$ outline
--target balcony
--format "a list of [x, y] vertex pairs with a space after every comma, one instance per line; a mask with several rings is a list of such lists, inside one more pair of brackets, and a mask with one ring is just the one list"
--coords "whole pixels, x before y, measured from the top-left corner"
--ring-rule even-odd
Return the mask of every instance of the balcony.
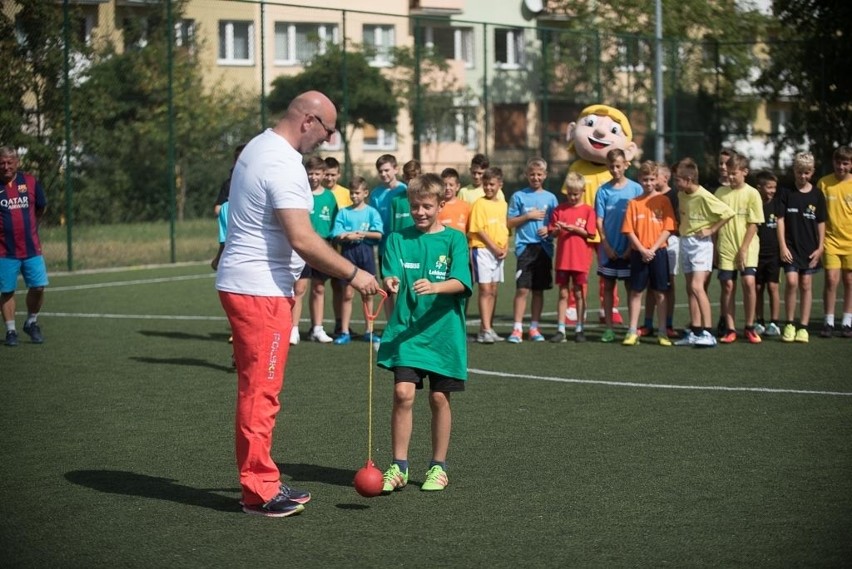
[[464, 4], [464, 0], [409, 0], [409, 9], [411, 14], [438, 15], [451, 15], [463, 13]]

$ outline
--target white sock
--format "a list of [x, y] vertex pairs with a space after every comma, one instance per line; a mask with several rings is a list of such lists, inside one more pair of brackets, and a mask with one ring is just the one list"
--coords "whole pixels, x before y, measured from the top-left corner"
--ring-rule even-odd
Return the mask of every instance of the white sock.
[[825, 324], [833, 327], [835, 319], [834, 320], [834, 315], [833, 313], [831, 314], [826, 314], [825, 317]]
[[16, 329], [15, 322], [16, 321], [13, 320], [9, 321], [5, 321], [6, 329], [8, 331], [15, 331]]
[[27, 318], [24, 325], [28, 325], [33, 323], [37, 321], [38, 313], [34, 313], [36, 314], [30, 313]]
[[523, 329], [522, 322], [514, 322], [513, 330], [520, 331], [524, 330]]
[[846, 327], [851, 326], [852, 326], [852, 313], [843, 313], [842, 320], [842, 326]]
[[316, 334], [323, 331], [323, 327], [320, 325], [318, 325], [313, 327], [313, 332]]

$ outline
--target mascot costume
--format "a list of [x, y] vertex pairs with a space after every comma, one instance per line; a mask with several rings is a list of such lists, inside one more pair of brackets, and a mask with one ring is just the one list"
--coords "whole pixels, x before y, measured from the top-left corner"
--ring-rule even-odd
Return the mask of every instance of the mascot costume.
[[[569, 167], [569, 172], [577, 172], [585, 178], [584, 202], [594, 208], [597, 189], [612, 178], [607, 166], [606, 155], [610, 150], [618, 148], [624, 151], [627, 161], [631, 163], [637, 152], [637, 147], [632, 138], [632, 129], [628, 119], [622, 111], [603, 104], [595, 104], [587, 107], [581, 111], [576, 122], [570, 123], [567, 130], [568, 150], [576, 158]], [[571, 293], [566, 323], [570, 325], [576, 324], [576, 301]], [[617, 309], [619, 301], [616, 287], [613, 309], [613, 324], [622, 324], [622, 319]], [[603, 281], [600, 280], [600, 306], [603, 307]], [[599, 243], [600, 237], [596, 235], [588, 241], [595, 244]], [[603, 308], [600, 308], [600, 321], [604, 322]], [[562, 194], [567, 193], [567, 188], [563, 183]]]

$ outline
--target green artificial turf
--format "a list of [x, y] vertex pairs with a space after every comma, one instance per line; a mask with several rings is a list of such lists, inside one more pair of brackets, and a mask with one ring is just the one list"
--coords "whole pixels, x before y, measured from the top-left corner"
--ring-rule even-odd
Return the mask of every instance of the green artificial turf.
[[[304, 341], [291, 351], [273, 453], [287, 481], [314, 494], [304, 514], [286, 519], [260, 519], [241, 513], [233, 447], [234, 374], [230, 369], [228, 331], [208, 268], [201, 265], [83, 275], [53, 275], [41, 321], [47, 343], [0, 349], [0, 454], [2, 567], [371, 567], [838, 567], [852, 564], [852, 376], [847, 369], [852, 340], [812, 338], [808, 345], [767, 341], [758, 346], [739, 343], [710, 350], [663, 348], [649, 342], [634, 348], [597, 342], [601, 329], [591, 325], [587, 344], [469, 345], [469, 390], [455, 396], [448, 488], [443, 494], [418, 491], [430, 457], [428, 402], [421, 396], [416, 402], [410, 486], [394, 495], [368, 499], [355, 494], [351, 479], [367, 458], [368, 343], [321, 345]], [[390, 373], [375, 370], [372, 457], [383, 470], [390, 459]], [[500, 331], [506, 333], [512, 289], [508, 283], [500, 289]], [[548, 292], [544, 332], [553, 332], [555, 292]], [[679, 307], [676, 323], [685, 323], [685, 310]], [[710, 387], [753, 388], [726, 392]]]

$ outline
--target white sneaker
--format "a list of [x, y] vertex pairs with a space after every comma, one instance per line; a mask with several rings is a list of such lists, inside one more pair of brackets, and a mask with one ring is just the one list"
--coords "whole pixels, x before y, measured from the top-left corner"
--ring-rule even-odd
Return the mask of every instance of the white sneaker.
[[311, 341], [323, 343], [332, 343], [334, 339], [327, 335], [324, 329], [320, 329], [312, 331], [310, 337]]
[[716, 347], [717, 343], [716, 339], [709, 331], [705, 330], [700, 336], [698, 336], [694, 343], [695, 347]]
[[296, 326], [291, 329], [290, 340], [290, 345], [296, 345], [299, 343], [300, 339], [300, 335], [299, 330]]
[[486, 333], [491, 341], [496, 343], [497, 342], [502, 342], [506, 339], [500, 336], [492, 329], [488, 330]]
[[754, 331], [759, 335], [763, 335], [765, 333], [766, 329], [764, 326], [758, 323], [755, 323], [754, 327]]
[[770, 337], [775, 337], [781, 335], [781, 331], [779, 327], [774, 323], [770, 323], [766, 328], [766, 335]]
[[674, 342], [674, 346], [694, 346], [698, 338], [691, 330], [686, 333], [684, 337]]

